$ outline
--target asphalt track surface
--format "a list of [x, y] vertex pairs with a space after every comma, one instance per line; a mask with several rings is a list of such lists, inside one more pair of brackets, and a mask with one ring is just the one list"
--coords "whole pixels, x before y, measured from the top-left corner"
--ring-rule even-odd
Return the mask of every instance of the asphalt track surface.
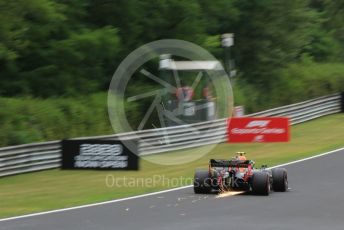
[[344, 158], [344, 149], [331, 154], [285, 166], [288, 172], [290, 191], [283, 193], [273, 193], [268, 196], [238, 195], [219, 198], [215, 195], [194, 195], [192, 188], [186, 188], [181, 190], [109, 204], [17, 219], [0, 222], [0, 230], [106, 230], [131, 230], [135, 229], [146, 230], [170, 230], [215, 229], [266, 230], [303, 229], [322, 230], [326, 229], [335, 230], [344, 230], [344, 174], [343, 170]]

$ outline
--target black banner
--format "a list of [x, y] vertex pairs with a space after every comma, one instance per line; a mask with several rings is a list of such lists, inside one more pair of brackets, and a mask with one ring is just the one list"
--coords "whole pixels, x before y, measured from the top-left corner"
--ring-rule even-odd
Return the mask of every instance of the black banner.
[[[138, 156], [126, 147], [126, 142], [109, 140], [62, 140], [62, 169], [92, 169], [115, 170], [138, 170], [139, 167], [138, 162]], [[131, 145], [134, 141], [129, 141]], [[136, 147], [137, 150], [137, 144]]]

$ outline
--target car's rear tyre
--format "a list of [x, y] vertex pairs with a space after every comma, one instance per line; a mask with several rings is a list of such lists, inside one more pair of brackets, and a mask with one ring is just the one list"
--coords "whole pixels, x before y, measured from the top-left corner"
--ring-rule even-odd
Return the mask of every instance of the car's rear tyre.
[[211, 192], [211, 179], [210, 179], [208, 170], [196, 170], [194, 177], [194, 192], [197, 194], [207, 194]]
[[288, 188], [288, 184], [287, 173], [286, 169], [280, 168], [275, 168], [277, 169], [272, 169], [273, 186], [273, 190], [279, 192], [286, 192]]
[[257, 172], [253, 174], [252, 179], [252, 191], [254, 194], [261, 195], [269, 195], [270, 191], [270, 187], [269, 174], [265, 172]]

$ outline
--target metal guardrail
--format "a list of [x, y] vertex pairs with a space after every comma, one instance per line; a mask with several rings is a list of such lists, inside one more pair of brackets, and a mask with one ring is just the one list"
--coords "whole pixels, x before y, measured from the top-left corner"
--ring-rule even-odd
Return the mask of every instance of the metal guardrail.
[[[86, 139], [128, 139], [139, 138], [139, 151], [140, 155], [146, 155], [174, 151], [188, 148], [220, 143], [226, 141], [226, 118], [217, 120], [187, 125], [156, 129], [111, 135], [91, 137], [87, 137]], [[61, 167], [61, 146], [60, 141], [52, 141], [50, 142], [36, 143], [0, 148], [0, 177]], [[341, 112], [341, 101], [342, 99], [340, 94], [335, 94], [314, 99], [303, 102], [276, 108], [248, 115], [246, 116], [289, 116], [293, 125], [323, 116]], [[77, 139], [84, 139], [86, 138], [74, 138]]]
[[[149, 135], [145, 135], [145, 137], [140, 137], [139, 149], [141, 155], [146, 155], [184, 149], [192, 147], [198, 147], [203, 145], [214, 144], [226, 141], [226, 119], [223, 119], [210, 122], [199, 123], [188, 127], [182, 127], [178, 126], [171, 130], [167, 129], [157, 129], [149, 131], [157, 133], [160, 138], [152, 137]], [[292, 125], [300, 123], [323, 116], [341, 112], [341, 96], [337, 93], [336, 95], [326, 96], [290, 105], [280, 107], [252, 114], [246, 115], [251, 117], [274, 116], [283, 116], [290, 117]], [[199, 134], [195, 133], [192, 128], [200, 130]], [[163, 141], [164, 134], [168, 141], [167, 143]]]
[[37, 171], [54, 168], [60, 167], [61, 156], [60, 151], [61, 148], [60, 141], [50, 141], [52, 142], [47, 142], [22, 145], [0, 148], [0, 177], [5, 176], [12, 175], [29, 172]]

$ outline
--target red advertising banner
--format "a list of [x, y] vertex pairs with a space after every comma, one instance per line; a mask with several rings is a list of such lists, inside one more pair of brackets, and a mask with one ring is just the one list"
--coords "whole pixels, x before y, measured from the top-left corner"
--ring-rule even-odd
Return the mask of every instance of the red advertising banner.
[[289, 142], [290, 138], [289, 119], [284, 117], [247, 117], [243, 118], [232, 118], [228, 119], [228, 142], [232, 143], [255, 142]]

